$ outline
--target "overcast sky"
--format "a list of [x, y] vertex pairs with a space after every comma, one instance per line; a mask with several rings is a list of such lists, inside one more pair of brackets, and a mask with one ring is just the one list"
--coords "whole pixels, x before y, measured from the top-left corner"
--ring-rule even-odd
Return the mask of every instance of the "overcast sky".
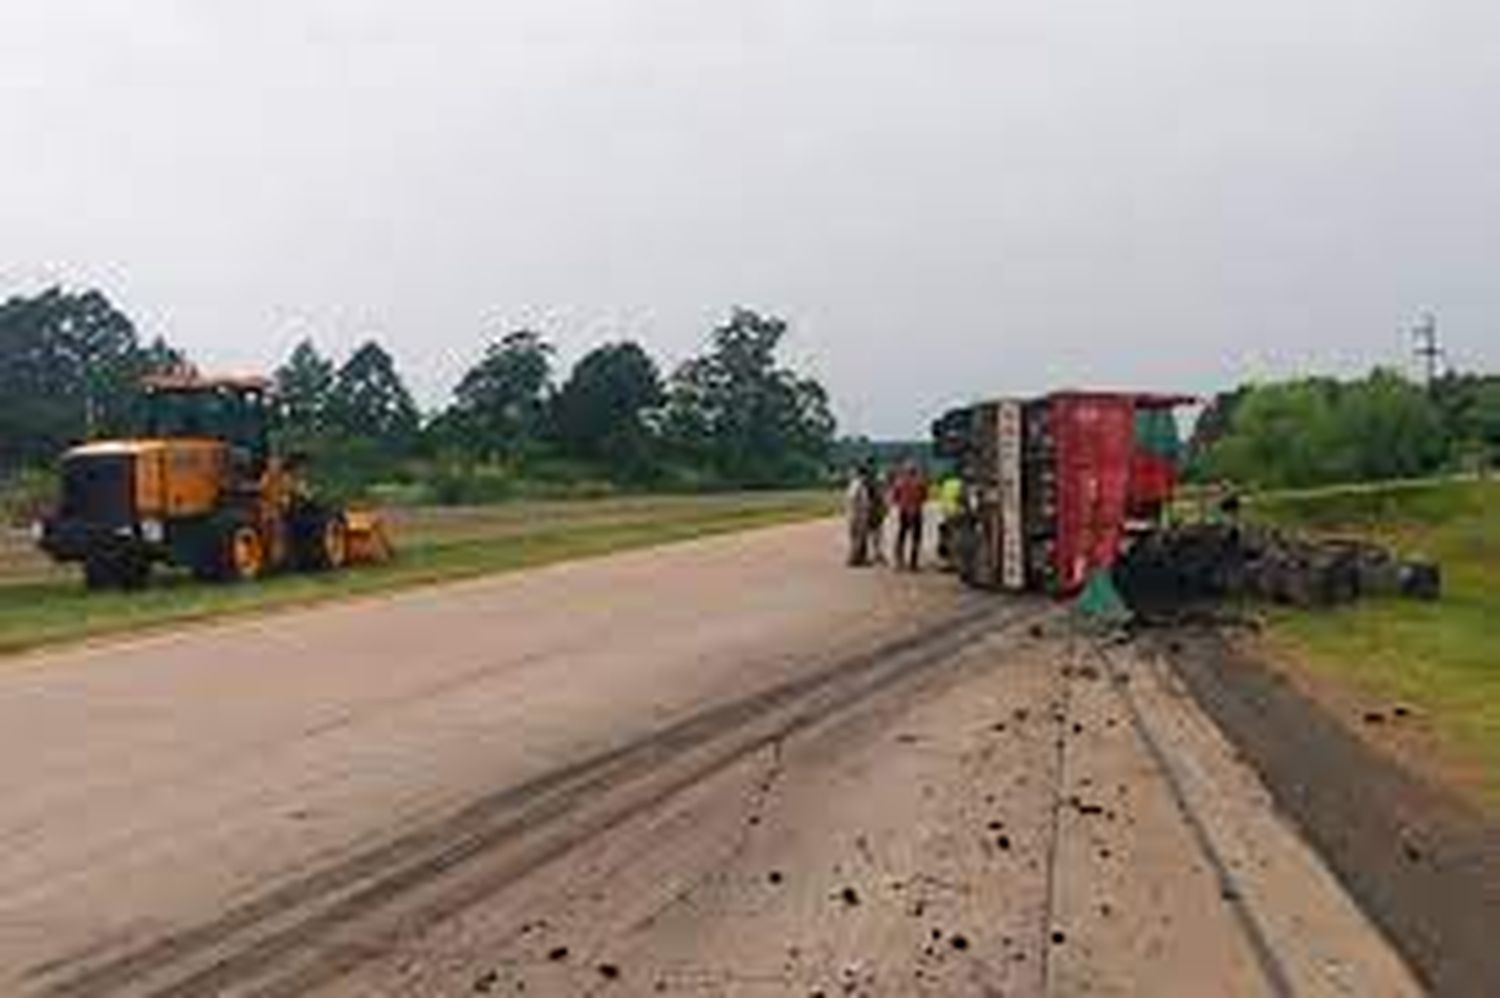
[[1211, 390], [1248, 378], [1409, 363], [1408, 326], [1424, 306], [1436, 309], [1451, 356], [1467, 367], [1500, 363], [1500, 2], [1475, 0], [479, 0], [6, 0], [0, 21], [0, 296], [58, 283], [103, 288], [150, 334], [164, 333], [209, 368], [269, 368], [304, 334], [335, 354], [374, 334], [393, 350], [424, 405], [433, 406], [488, 338], [521, 324], [539, 327], [570, 361], [597, 341], [632, 336], [670, 363], [695, 350], [713, 321], [736, 303], [778, 312], [794, 323], [789, 355], [826, 380], [846, 429], [885, 435], [922, 433], [934, 411], [971, 396], [1075, 385]]

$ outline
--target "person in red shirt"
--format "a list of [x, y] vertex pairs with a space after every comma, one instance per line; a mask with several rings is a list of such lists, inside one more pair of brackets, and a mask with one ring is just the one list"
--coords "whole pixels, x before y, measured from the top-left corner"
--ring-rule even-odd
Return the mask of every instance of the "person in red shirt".
[[915, 461], [907, 461], [891, 487], [891, 502], [898, 512], [899, 520], [896, 544], [896, 564], [898, 568], [904, 565], [911, 571], [917, 571], [919, 567], [923, 533], [923, 512], [928, 496], [928, 486], [924, 475]]

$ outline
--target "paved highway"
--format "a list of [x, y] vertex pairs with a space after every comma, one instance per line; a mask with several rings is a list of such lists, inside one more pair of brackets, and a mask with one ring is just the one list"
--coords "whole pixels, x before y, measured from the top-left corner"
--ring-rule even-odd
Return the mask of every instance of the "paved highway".
[[4, 660], [0, 676], [0, 993], [48, 995], [857, 994], [1417, 994], [1401, 962], [1271, 807], [1263, 790], [1159, 662], [1075, 635], [1050, 605], [967, 594], [946, 577], [841, 568], [836, 523], [788, 526], [399, 595]]

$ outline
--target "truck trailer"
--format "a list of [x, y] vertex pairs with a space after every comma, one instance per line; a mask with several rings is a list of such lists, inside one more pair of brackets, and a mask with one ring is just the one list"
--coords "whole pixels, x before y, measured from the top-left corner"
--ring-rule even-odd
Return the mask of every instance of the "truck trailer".
[[1128, 392], [1062, 391], [1035, 398], [1003, 398], [951, 410], [933, 424], [935, 452], [953, 463], [964, 484], [964, 509], [952, 530], [950, 548], [962, 579], [972, 586], [991, 589], [1044, 592], [1066, 597], [1080, 591], [1094, 571], [1113, 567], [1132, 532], [1156, 526], [1177, 484], [1180, 447], [1173, 410], [1197, 401], [1190, 396]]

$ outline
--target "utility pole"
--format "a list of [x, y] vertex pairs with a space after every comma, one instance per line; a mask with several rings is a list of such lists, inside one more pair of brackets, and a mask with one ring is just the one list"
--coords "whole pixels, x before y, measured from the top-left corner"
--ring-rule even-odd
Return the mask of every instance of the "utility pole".
[[1439, 342], [1435, 315], [1429, 311], [1425, 311], [1411, 331], [1416, 344], [1415, 353], [1423, 363], [1427, 389], [1431, 392], [1438, 376], [1443, 351]]

